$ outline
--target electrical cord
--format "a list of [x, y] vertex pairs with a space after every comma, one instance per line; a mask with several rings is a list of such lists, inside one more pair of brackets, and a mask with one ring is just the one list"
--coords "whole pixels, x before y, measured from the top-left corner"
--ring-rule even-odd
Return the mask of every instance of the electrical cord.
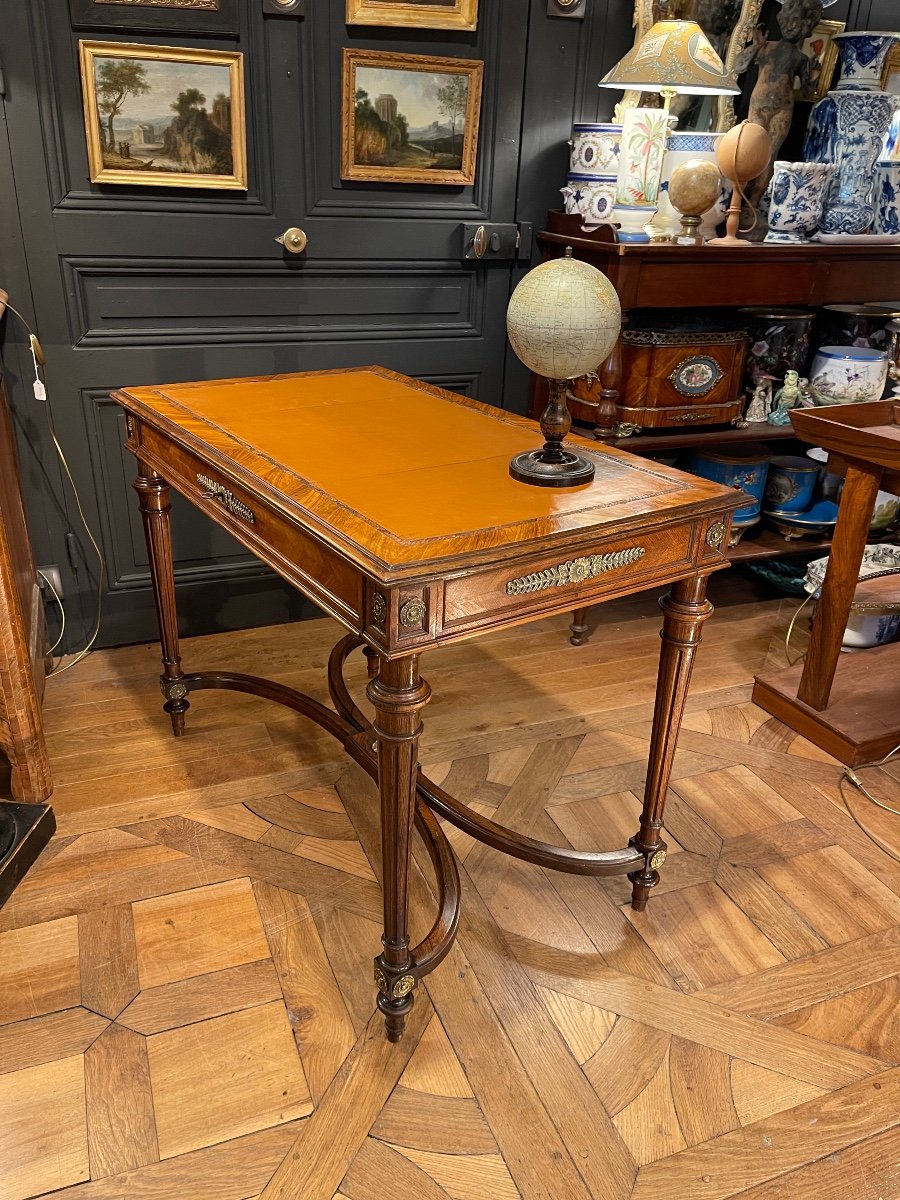
[[[880, 839], [874, 832], [870, 830], [853, 809], [844, 790], [844, 784], [847, 780], [872, 803], [881, 809], [894, 815], [900, 816], [900, 810], [880, 800], [871, 793], [853, 769], [845, 766], [839, 781], [839, 789], [844, 806], [851, 817], [864, 834], [895, 861], [900, 862], [900, 856]], [[859, 770], [882, 767], [900, 752], [899, 744], [881, 760], [860, 766]]]
[[49, 588], [60, 610], [61, 626], [59, 634], [55, 643], [51, 646], [47, 652], [50, 656], [55, 651], [62, 641], [65, 631], [66, 619], [64, 606], [50, 578], [42, 571], [38, 569], [37, 573]]
[[[85, 646], [68, 662], [62, 665], [63, 659], [47, 673], [48, 677], [64, 673], [82, 661], [94, 646], [99, 635], [102, 613], [103, 587], [105, 572], [105, 563], [102, 552], [85, 516], [73, 475], [57, 435], [50, 407], [47, 401], [46, 387], [41, 375], [41, 368], [46, 361], [39, 340], [22, 314], [6, 300], [6, 308], [18, 318], [28, 333], [29, 343], [35, 375], [33, 390], [36, 399], [44, 405], [49, 432], [55, 449], [72, 490], [80, 519], [86, 534], [97, 556], [99, 566], [96, 615], [92, 632]], [[47, 583], [62, 612], [62, 630], [50, 653], [60, 645], [65, 628], [65, 611], [62, 601], [46, 576], [40, 573]]]
[[[844, 785], [847, 781], [868, 800], [879, 808], [894, 815], [900, 816], [900, 810], [880, 800], [872, 794], [852, 768], [845, 766], [840, 776], [838, 785], [842, 801], [848, 814], [864, 834], [884, 852], [896, 861], [900, 863], [900, 856], [893, 850], [867, 826], [854, 810], [848, 798]], [[793, 615], [785, 636], [785, 655], [790, 666], [794, 666], [806, 657], [804, 653], [791, 660], [790, 645], [796, 621], [807, 604], [814, 598], [814, 593], [809, 593]], [[880, 760], [860, 766], [859, 770], [882, 767], [900, 752], [900, 744]], [[897, 569], [893, 568], [867, 576], [866, 580], [900, 573]]]

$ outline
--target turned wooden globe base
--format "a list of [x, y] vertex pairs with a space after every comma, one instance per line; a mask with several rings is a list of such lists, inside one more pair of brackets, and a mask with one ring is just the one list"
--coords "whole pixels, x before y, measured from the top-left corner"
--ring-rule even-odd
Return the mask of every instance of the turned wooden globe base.
[[509, 474], [518, 481], [530, 485], [548, 487], [573, 487], [587, 485], [593, 480], [595, 472], [594, 465], [563, 446], [564, 439], [571, 429], [571, 419], [566, 400], [567, 380], [550, 379], [550, 399], [540, 421], [541, 430], [546, 440], [543, 449], [520, 453], [509, 462]]

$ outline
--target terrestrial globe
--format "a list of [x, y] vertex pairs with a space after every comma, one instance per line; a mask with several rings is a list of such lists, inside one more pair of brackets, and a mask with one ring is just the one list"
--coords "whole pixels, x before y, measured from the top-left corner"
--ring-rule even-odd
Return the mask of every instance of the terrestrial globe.
[[621, 306], [615, 290], [605, 275], [591, 265], [573, 258], [571, 248], [567, 248], [564, 257], [539, 264], [519, 283], [510, 300], [507, 316], [508, 337], [516, 354], [531, 371], [550, 379], [550, 399], [540, 423], [546, 441], [543, 449], [519, 454], [510, 462], [510, 475], [521, 482], [542, 486], [569, 487], [589, 483], [594, 475], [594, 465], [561, 445], [572, 424], [566, 401], [566, 381], [597, 371], [613, 349], [621, 329]]

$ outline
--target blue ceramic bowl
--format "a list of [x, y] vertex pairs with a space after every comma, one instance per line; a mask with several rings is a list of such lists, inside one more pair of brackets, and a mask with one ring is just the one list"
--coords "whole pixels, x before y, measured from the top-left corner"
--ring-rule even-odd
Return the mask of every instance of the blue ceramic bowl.
[[781, 513], [801, 513], [810, 507], [819, 475], [819, 467], [807, 457], [793, 456], [775, 456], [770, 460], [768, 478], [764, 498], [767, 509], [777, 510]]
[[732, 519], [736, 525], [752, 524], [760, 515], [771, 455], [766, 446], [759, 443], [751, 443], [743, 446], [724, 446], [705, 451], [695, 450], [690, 456], [687, 466], [688, 471], [703, 478], [743, 491], [747, 497], [748, 503], [735, 511]]

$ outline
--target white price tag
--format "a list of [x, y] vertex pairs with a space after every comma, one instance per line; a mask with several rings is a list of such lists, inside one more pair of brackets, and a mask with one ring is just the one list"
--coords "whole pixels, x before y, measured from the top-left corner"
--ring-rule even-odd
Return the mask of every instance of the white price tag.
[[40, 379], [35, 379], [33, 386], [33, 390], [36, 400], [44, 402], [46, 399], [46, 389], [44, 384]]

